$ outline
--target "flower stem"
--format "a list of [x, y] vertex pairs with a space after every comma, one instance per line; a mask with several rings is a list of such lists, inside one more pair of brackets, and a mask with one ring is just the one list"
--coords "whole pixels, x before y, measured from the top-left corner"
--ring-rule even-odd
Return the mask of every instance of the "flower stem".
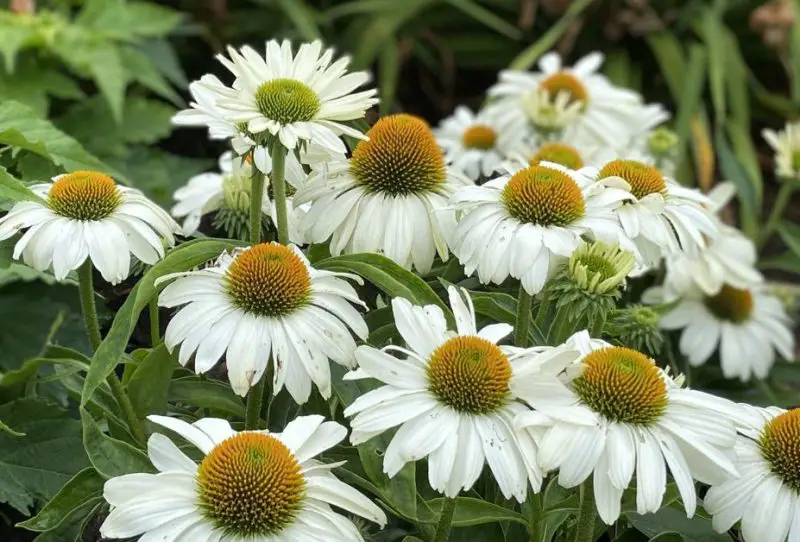
[[517, 315], [515, 330], [515, 345], [519, 347], [525, 347], [529, 345], [529, 332], [531, 317], [532, 296], [525, 291], [524, 287], [520, 285], [518, 297]]
[[561, 344], [570, 335], [571, 325], [568, 315], [569, 310], [565, 307], [557, 309], [554, 321], [550, 330], [549, 337], [549, 343], [553, 346]]
[[581, 487], [580, 507], [578, 512], [575, 542], [594, 542], [594, 531], [596, 512], [594, 494], [592, 484], [589, 478]]
[[536, 316], [535, 323], [539, 329], [543, 329], [546, 317], [549, 311], [551, 297], [548, 289], [544, 289], [540, 294], [540, 301]]
[[445, 542], [449, 540], [449, 538], [452, 522], [456, 506], [456, 498], [445, 498], [442, 507], [439, 520], [433, 542]]
[[770, 237], [777, 228], [779, 223], [795, 189], [796, 185], [791, 181], [786, 178], [782, 183], [764, 228], [759, 239], [759, 246], [763, 246], [768, 241]]
[[256, 430], [260, 429], [260, 416], [264, 392], [268, 375], [265, 373], [253, 387], [248, 391], [246, 408], [245, 427], [246, 430]]
[[591, 327], [590, 332], [590, 336], [593, 338], [601, 338], [603, 331], [606, 319], [605, 314], [602, 314], [596, 318]]
[[282, 244], [288, 244], [289, 240], [285, 177], [285, 163], [287, 151], [279, 142], [274, 142], [271, 155], [272, 163], [272, 169], [271, 180], [276, 210], [276, 224], [278, 232], [278, 241]]
[[[94, 293], [91, 261], [88, 257], [78, 270], [80, 299], [85, 325], [93, 351], [97, 350], [102, 341], [97, 314]], [[140, 443], [145, 443], [145, 436], [141, 425], [130, 400], [116, 374], [113, 370], [107, 377], [107, 382], [114, 397], [122, 410], [134, 438]]]
[[544, 534], [541, 528], [541, 516], [543, 511], [542, 500], [542, 496], [538, 493], [531, 494], [530, 503], [530, 510], [531, 514], [530, 519], [530, 538], [531, 542], [542, 542]]
[[154, 349], [161, 341], [160, 332], [159, 315], [158, 298], [155, 297], [149, 301], [149, 313], [150, 329], [151, 345]]
[[254, 165], [251, 183], [250, 206], [250, 240], [252, 244], [257, 244], [261, 241], [262, 219], [262, 213], [263, 193], [265, 178], [264, 174], [257, 169]]

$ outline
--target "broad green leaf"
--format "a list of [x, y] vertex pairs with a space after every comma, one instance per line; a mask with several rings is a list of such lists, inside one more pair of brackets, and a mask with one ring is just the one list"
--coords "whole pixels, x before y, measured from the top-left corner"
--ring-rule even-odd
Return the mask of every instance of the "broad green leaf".
[[79, 471], [88, 466], [89, 462], [81, 444], [80, 422], [71, 418], [63, 408], [41, 399], [21, 399], [0, 406], [0, 419], [18, 431], [26, 434], [23, 438], [0, 432], [0, 502], [5, 502], [25, 515], [35, 502], [47, 502]]
[[8, 101], [0, 104], [0, 143], [26, 149], [47, 158], [68, 171], [86, 169], [103, 171], [119, 177], [119, 173], [111, 169], [86, 151], [76, 140], [60, 131], [48, 121], [38, 118], [30, 108], [18, 102]]
[[86, 0], [83, 10], [75, 20], [76, 24], [101, 34], [123, 40], [138, 37], [161, 37], [167, 35], [181, 22], [183, 15], [178, 11], [150, 2], [143, 2], [119, 0]]
[[37, 515], [17, 525], [28, 530], [42, 532], [51, 530], [59, 526], [69, 514], [77, 508], [84, 506], [86, 502], [102, 496], [104, 480], [94, 468], [89, 467], [79, 472], [61, 488], [57, 494], [41, 509]]
[[156, 471], [144, 452], [129, 444], [105, 434], [91, 415], [84, 407], [80, 411], [83, 429], [83, 445], [94, 468], [106, 479], [131, 473], [147, 473]]
[[113, 118], [118, 122], [122, 121], [125, 96], [125, 91], [129, 76], [123, 65], [120, 53], [116, 46], [106, 43], [93, 47], [87, 48], [84, 52], [88, 65], [88, 69], [100, 91], [109, 105]]
[[164, 76], [159, 71], [152, 61], [144, 52], [133, 46], [123, 46], [118, 50], [126, 71], [133, 80], [162, 97], [170, 101], [177, 106], [184, 106], [185, 102], [181, 97], [173, 88]]
[[25, 434], [20, 432], [16, 431], [4, 423], [0, 419], [0, 432], [4, 432], [9, 434], [13, 436], [20, 437], [25, 436]]
[[699, 516], [689, 519], [683, 510], [670, 507], [666, 507], [653, 514], [640, 515], [633, 513], [626, 514], [627, 521], [641, 532], [649, 537], [653, 537], [665, 533], [679, 533], [683, 538], [684, 542], [731, 542], [729, 535], [716, 533], [713, 529], [710, 520]]
[[139, 418], [143, 419], [150, 414], [164, 414], [166, 410], [166, 404], [171, 376], [177, 366], [167, 350], [163, 343], [150, 352], [139, 364], [131, 379], [127, 383], [127, 393]]
[[[165, 77], [173, 84], [182, 88], [188, 86], [188, 82], [185, 74], [181, 66], [180, 60], [170, 42], [165, 39], [150, 39], [137, 44], [139, 49], [149, 60], [151, 65], [161, 74]], [[140, 81], [141, 84], [148, 86], [145, 82]]]
[[49, 106], [49, 95], [69, 99], [80, 99], [84, 95], [75, 81], [57, 70], [32, 62], [22, 62], [13, 74], [4, 73], [0, 69], [0, 101], [13, 100], [23, 103], [28, 106], [40, 117], [46, 117]]
[[0, 166], [0, 200], [23, 201], [32, 201], [44, 204], [44, 200], [29, 189], [20, 181], [8, 173], [6, 169]]
[[38, 33], [36, 17], [26, 14], [13, 14], [9, 12], [0, 13], [0, 32], [3, 38], [0, 42], [0, 53], [2, 53], [5, 63], [5, 69], [9, 72], [14, 72], [15, 68], [15, 62], [18, 52], [25, 46], [27, 42], [35, 38]]
[[98, 496], [89, 499], [69, 513], [58, 526], [48, 531], [39, 534], [34, 540], [34, 542], [85, 542], [88, 536], [95, 536], [97, 529], [97, 524], [93, 523], [93, 519], [100, 514], [106, 504], [102, 496]]
[[203, 408], [229, 416], [243, 418], [245, 414], [243, 400], [233, 392], [229, 385], [215, 380], [210, 380], [201, 375], [193, 375], [175, 379], [170, 382], [168, 398], [171, 402], [183, 403], [199, 408]]
[[199, 239], [184, 244], [173, 250], [162, 260], [148, 270], [134, 288], [116, 315], [109, 331], [94, 355], [89, 372], [86, 377], [81, 403], [84, 406], [97, 388], [115, 368], [126, 348], [130, 337], [136, 325], [140, 313], [147, 305], [151, 298], [157, 294], [156, 279], [168, 273], [188, 270], [219, 256], [223, 252], [241, 244], [235, 241], [214, 239]]
[[380, 497], [395, 510], [397, 514], [411, 521], [416, 521], [417, 515], [416, 466], [414, 462], [407, 463], [393, 478], [389, 479], [383, 471], [383, 460], [388, 442], [384, 437], [378, 436], [357, 447], [362, 466], [370, 481], [378, 488]]
[[[457, 497], [452, 526], [457, 527], [467, 527], [486, 523], [512, 521], [525, 525], [529, 525], [527, 519], [519, 513], [499, 505], [479, 499], [467, 497]], [[433, 513], [427, 522], [436, 522], [440, 514], [444, 499], [438, 498], [426, 502]]]
[[60, 366], [72, 368], [82, 372], [88, 371], [89, 366], [87, 362], [72, 358], [51, 358], [41, 357], [26, 360], [19, 369], [6, 372], [0, 375], [0, 397], [17, 396], [21, 395], [24, 391], [24, 387], [28, 382], [36, 377], [41, 367], [46, 366]]

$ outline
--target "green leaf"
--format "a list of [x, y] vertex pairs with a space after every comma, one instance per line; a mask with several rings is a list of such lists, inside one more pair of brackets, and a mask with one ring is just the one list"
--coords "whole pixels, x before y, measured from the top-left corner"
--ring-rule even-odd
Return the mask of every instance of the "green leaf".
[[[93, 518], [100, 514], [106, 504], [102, 496], [92, 498], [88, 499], [85, 503], [71, 511], [57, 527], [48, 531], [39, 534], [34, 540], [34, 542], [85, 542], [89, 536], [96, 535], [97, 525], [92, 523]], [[90, 530], [93, 532], [89, 535]]]
[[126, 71], [132, 79], [156, 94], [170, 101], [177, 106], [184, 106], [185, 102], [160, 72], [151, 59], [142, 51], [134, 47], [128, 47], [124, 46], [119, 48], [119, 53]]
[[122, 177], [118, 172], [114, 171], [84, 149], [76, 140], [60, 131], [48, 121], [38, 118], [30, 108], [18, 102], [8, 101], [0, 104], [0, 143], [22, 148], [48, 158], [68, 171], [87, 169], [106, 172], [118, 177]]
[[119, 51], [115, 46], [108, 44], [102, 44], [97, 47], [90, 48], [85, 51], [89, 71], [101, 93], [107, 101], [114, 119], [118, 122], [122, 122], [126, 86], [128, 82], [128, 73], [125, 71]]
[[660, 73], [664, 76], [673, 98], [677, 104], [680, 102], [681, 94], [686, 73], [685, 61], [682, 49], [680, 43], [675, 35], [668, 31], [662, 31], [646, 35], [646, 41], [657, 61]]
[[4, 56], [5, 67], [8, 72], [13, 72], [15, 69], [15, 62], [17, 54], [26, 44], [30, 40], [36, 37], [38, 32], [36, 19], [32, 15], [5, 13], [0, 18], [0, 32], [4, 38], [0, 42], [0, 52]]
[[124, 0], [86, 0], [83, 9], [75, 21], [78, 25], [117, 39], [131, 39], [135, 37], [161, 37], [167, 35], [181, 22], [183, 15], [179, 12], [151, 2], [128, 2]]
[[32, 201], [44, 204], [44, 200], [29, 189], [20, 181], [8, 173], [6, 169], [0, 166], [0, 200], [23, 201]]
[[683, 510], [666, 506], [654, 514], [640, 515], [632, 513], [626, 515], [627, 520], [638, 530], [649, 537], [654, 537], [664, 533], [679, 533], [683, 538], [684, 542], [731, 542], [729, 535], [716, 533], [713, 529], [710, 520], [699, 516], [689, 519]]
[[446, 0], [444, 1], [479, 22], [512, 40], [519, 40], [522, 34], [519, 28], [509, 23], [503, 18], [472, 0]]
[[777, 269], [792, 273], [800, 274], [800, 256], [791, 251], [788, 251], [773, 257], [763, 259], [758, 262], [758, 267], [761, 269]]
[[208, 409], [229, 416], [243, 418], [245, 414], [243, 400], [233, 392], [229, 385], [215, 380], [211, 380], [202, 375], [193, 375], [175, 379], [170, 382], [168, 398], [171, 402], [184, 403], [195, 407]]
[[800, 257], [800, 226], [790, 221], [784, 220], [778, 226], [777, 230], [781, 238], [789, 249], [797, 256]]
[[386, 438], [378, 436], [357, 447], [361, 465], [366, 473], [369, 480], [378, 488], [380, 497], [395, 510], [397, 514], [411, 521], [415, 521], [417, 516], [416, 468], [413, 461], [406, 464], [393, 478], [389, 479], [383, 472], [383, 460], [388, 443]]
[[312, 8], [309, 7], [305, 0], [277, 0], [280, 7], [292, 24], [306, 41], [313, 41], [322, 37], [320, 31], [315, 21], [315, 17]]
[[758, 234], [758, 218], [760, 214], [758, 204], [759, 199], [752, 181], [731, 149], [722, 130], [718, 126], [715, 132], [715, 146], [717, 151], [720, 168], [724, 178], [728, 179], [736, 186], [738, 198], [741, 204], [740, 209], [740, 218], [744, 232], [753, 239]]
[[83, 428], [83, 445], [94, 468], [106, 479], [131, 473], [149, 473], [155, 471], [146, 454], [128, 443], [116, 439], [104, 433], [91, 415], [84, 407], [80, 411]]
[[22, 62], [13, 74], [5, 73], [0, 70], [0, 101], [15, 100], [29, 106], [39, 117], [46, 117], [49, 105], [49, 96], [55, 96], [67, 99], [79, 99], [85, 95], [73, 80], [55, 69], [33, 62]]
[[4, 423], [0, 419], [0, 432], [4, 432], [12, 435], [13, 436], [20, 437], [25, 436], [25, 434], [20, 432], [16, 431]]
[[163, 343], [154, 349], [139, 363], [138, 367], [127, 384], [128, 395], [139, 418], [143, 419], [150, 414], [164, 414], [166, 410], [166, 404], [171, 376], [177, 366]]
[[708, 71], [708, 78], [715, 114], [715, 118], [718, 123], [723, 122], [726, 117], [726, 91], [725, 87], [726, 53], [724, 34], [724, 29], [721, 18], [723, 4], [717, 0], [703, 12], [702, 19], [702, 34], [709, 54]]
[[[466, 497], [457, 497], [452, 526], [457, 527], [467, 527], [486, 523], [512, 521], [528, 526], [529, 524], [526, 518], [519, 513], [499, 505], [479, 499]], [[445, 499], [437, 498], [426, 502], [433, 513], [427, 522], [437, 522]]]
[[104, 480], [94, 468], [89, 467], [79, 472], [62, 487], [59, 492], [32, 518], [17, 525], [32, 531], [42, 532], [51, 530], [59, 526], [69, 514], [77, 508], [84, 506], [86, 502], [102, 496]]
[[156, 279], [168, 273], [188, 270], [218, 256], [224, 251], [240, 245], [237, 241], [211, 239], [199, 239], [184, 244], [173, 250], [163, 259], [146, 272], [117, 313], [105, 338], [94, 354], [89, 372], [86, 377], [81, 403], [83, 407], [97, 388], [115, 368], [123, 354], [135, 327], [140, 313], [157, 292], [155, 284]]
[[707, 55], [704, 47], [698, 44], [692, 44], [689, 49], [689, 55], [686, 70], [682, 75], [682, 83], [680, 93], [676, 100], [679, 104], [675, 122], [675, 130], [680, 142], [675, 160], [676, 166], [680, 167], [686, 155], [691, 132], [693, 118], [700, 110], [705, 80], [705, 75], [707, 64]]
[[749, 131], [750, 126], [737, 123], [731, 119], [726, 124], [726, 130], [732, 145], [732, 149], [737, 160], [740, 163], [746, 174], [746, 178], [752, 187], [752, 192], [754, 195], [754, 205], [757, 213], [760, 217], [763, 200], [763, 180], [762, 173], [755, 145]]
[[47, 502], [79, 471], [88, 466], [89, 462], [81, 444], [80, 423], [69, 417], [64, 409], [42, 399], [21, 399], [0, 406], [0, 419], [24, 434], [23, 438], [0, 432], [0, 502], [5, 502], [27, 516], [29, 508], [37, 501]]
[[391, 112], [395, 99], [400, 71], [400, 54], [397, 41], [393, 39], [389, 39], [381, 50], [378, 61], [379, 63], [379, 83], [378, 81], [380, 99], [379, 108], [380, 115], [386, 115]]

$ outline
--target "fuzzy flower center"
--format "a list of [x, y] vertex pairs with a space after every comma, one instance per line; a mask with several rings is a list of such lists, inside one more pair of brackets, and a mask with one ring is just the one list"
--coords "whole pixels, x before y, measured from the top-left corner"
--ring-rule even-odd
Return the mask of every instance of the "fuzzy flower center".
[[539, 88], [547, 91], [550, 97], [554, 98], [561, 93], [566, 93], [569, 98], [568, 103], [578, 102], [585, 105], [589, 100], [589, 95], [587, 89], [579, 79], [570, 73], [561, 71], [548, 76], [539, 83]]
[[744, 289], [738, 289], [726, 284], [725, 283], [719, 293], [713, 296], [706, 297], [704, 301], [707, 308], [719, 319], [736, 323], [743, 323], [750, 319], [753, 308], [753, 297], [751, 291]]
[[543, 161], [551, 162], [559, 164], [571, 169], [580, 169], [584, 164], [582, 157], [576, 148], [566, 144], [555, 142], [549, 142], [542, 145], [530, 159], [529, 165], [534, 166]]
[[585, 243], [577, 248], [570, 257], [567, 267], [571, 280], [587, 292], [602, 294], [611, 294], [615, 293], [635, 264], [635, 259], [632, 254], [621, 249], [617, 246], [610, 246], [596, 240], [593, 244]]
[[69, 218], [82, 221], [95, 221], [108, 217], [121, 204], [121, 195], [117, 186], [112, 178], [99, 172], [89, 171], [76, 171], [62, 176], [55, 180], [49, 192], [47, 202], [50, 209], [57, 214]]
[[252, 247], [240, 253], [229, 266], [226, 275], [226, 283], [227, 291], [233, 303], [244, 310], [261, 316], [278, 317], [286, 315], [306, 304], [311, 297], [311, 280], [307, 267], [300, 257], [289, 248], [275, 243], [264, 243]]
[[638, 199], [654, 193], [666, 194], [666, 183], [661, 173], [654, 167], [638, 161], [632, 160], [620, 160], [609, 161], [599, 172], [598, 179], [601, 179], [614, 176], [623, 178], [631, 187], [631, 193]]
[[663, 413], [668, 403], [666, 386], [653, 360], [638, 351], [622, 347], [607, 347], [592, 352], [584, 358], [585, 369], [581, 376], [573, 382], [574, 389], [580, 399], [592, 409], [608, 419], [621, 423], [645, 425], [653, 424]]
[[277, 78], [260, 85], [255, 94], [255, 100], [258, 109], [264, 117], [284, 125], [312, 120], [321, 108], [321, 101], [317, 94], [307, 85], [294, 79], [284, 78]]
[[506, 404], [509, 394], [509, 384], [511, 376], [511, 367], [508, 359], [498, 346], [488, 340], [474, 336], [457, 336], [440, 345], [431, 355], [427, 369], [427, 375], [431, 392], [443, 403], [460, 412], [475, 414], [486, 414], [494, 411]]
[[768, 462], [773, 473], [777, 476], [787, 485], [796, 492], [800, 494], [800, 410], [795, 409], [786, 412], [775, 417], [765, 425], [759, 440], [759, 448], [764, 459]]
[[491, 127], [486, 125], [477, 124], [469, 127], [464, 133], [462, 137], [462, 143], [467, 148], [484, 150], [488, 150], [494, 148], [497, 135], [495, 131]]
[[252, 432], [244, 432], [229, 438], [218, 445], [204, 458], [198, 469], [197, 479], [199, 498], [204, 515], [219, 529], [238, 538], [257, 537], [268, 537], [280, 532], [293, 522], [302, 505], [305, 488], [305, 481], [299, 465], [295, 457], [283, 443], [269, 435]]
[[508, 182], [502, 192], [501, 199], [509, 214], [520, 221], [543, 226], [567, 226], [583, 217], [585, 213], [585, 202], [581, 189], [569, 175], [560, 171], [543, 166], [531, 166], [516, 173]]
[[444, 157], [437, 144], [434, 136], [426, 122], [415, 116], [404, 114], [398, 114], [381, 118], [367, 133], [369, 140], [359, 142], [353, 153], [350, 165], [351, 173], [359, 184], [368, 190], [398, 196], [434, 191], [445, 182], [446, 174]]

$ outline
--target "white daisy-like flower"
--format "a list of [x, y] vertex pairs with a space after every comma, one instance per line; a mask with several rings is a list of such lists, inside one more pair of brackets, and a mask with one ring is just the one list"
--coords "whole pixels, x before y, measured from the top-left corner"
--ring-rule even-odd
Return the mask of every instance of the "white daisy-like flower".
[[[228, 213], [233, 213], [246, 230], [249, 225], [250, 199], [253, 169], [249, 162], [233, 155], [229, 150], [219, 158], [219, 168], [221, 173], [209, 172], [192, 177], [186, 184], [175, 191], [174, 197], [177, 201], [170, 213], [178, 219], [183, 218], [183, 235], [190, 235], [196, 231], [200, 224], [203, 215], [223, 209]], [[288, 192], [293, 192], [304, 183], [307, 175], [295, 154], [290, 152], [286, 162], [285, 173]], [[300, 220], [305, 213], [306, 207], [295, 208], [290, 195], [287, 199], [287, 213], [290, 242], [304, 245], [305, 239], [298, 227]], [[262, 212], [274, 221], [276, 217], [275, 205], [269, 180], [265, 181], [262, 203]]]
[[535, 492], [541, 487], [542, 474], [536, 462], [537, 450], [532, 435], [515, 435], [512, 425], [514, 417], [527, 409], [511, 391], [517, 381], [522, 388], [545, 373], [555, 375], [564, 369], [563, 357], [555, 350], [543, 356], [540, 348], [524, 349], [496, 344], [513, 331], [508, 324], [492, 324], [477, 331], [474, 310], [468, 294], [451, 286], [447, 289], [457, 326], [457, 331], [448, 330], [444, 314], [437, 305], [414, 306], [407, 299], [392, 299], [394, 321], [409, 349], [389, 345], [381, 350], [361, 345], [356, 352], [359, 369], [344, 376], [347, 380], [371, 378], [381, 381], [384, 385], [361, 396], [345, 410], [345, 416], [353, 416], [351, 440], [355, 446], [399, 425], [384, 455], [384, 472], [391, 478], [407, 463], [428, 458], [428, 474], [431, 487], [449, 497], [471, 488], [487, 463], [504, 496], [524, 502], [529, 480]]
[[[542, 110], [541, 104], [556, 106], [561, 103], [561, 115], [575, 119], [571, 124], [573, 136], [588, 141], [609, 146], [615, 146], [631, 137], [636, 115], [641, 111], [642, 98], [635, 91], [614, 86], [598, 71], [604, 59], [602, 54], [595, 52], [582, 58], [572, 67], [563, 67], [561, 57], [556, 52], [549, 52], [538, 61], [539, 72], [527, 72], [507, 70], [501, 72], [498, 83], [489, 89], [489, 95], [496, 100], [495, 104], [502, 112], [503, 118], [508, 120], [540, 122], [537, 118], [524, 119], [526, 112]], [[540, 130], [547, 130], [548, 126], [538, 126]]]
[[370, 140], [359, 142], [350, 160], [331, 163], [310, 176], [306, 186], [295, 195], [295, 204], [312, 203], [301, 225], [310, 243], [321, 243], [330, 239], [331, 254], [370, 252], [381, 253], [408, 269], [414, 268], [423, 273], [429, 271], [437, 253], [443, 261], [448, 259], [448, 240], [455, 226], [455, 212], [448, 207], [448, 198], [459, 187], [471, 184], [468, 178], [445, 164], [444, 157], [427, 123], [420, 118], [404, 114], [382, 117], [367, 133]]
[[93, 171], [77, 171], [54, 177], [51, 182], [32, 185], [30, 189], [44, 201], [23, 201], [16, 203], [6, 216], [0, 217], [0, 240], [11, 238], [19, 232], [26, 230], [14, 246], [13, 257], [40, 271], [52, 269], [58, 281], [64, 279], [70, 271], [79, 268], [88, 257], [106, 281], [116, 284], [126, 279], [130, 273], [131, 254], [145, 264], [152, 265], [164, 256], [164, 240], [170, 246], [175, 244], [174, 234], [180, 229], [169, 215], [136, 189], [118, 185], [109, 176]]
[[462, 188], [451, 198], [457, 209], [462, 212], [451, 244], [453, 252], [464, 266], [467, 276], [476, 271], [481, 282], [500, 284], [509, 276], [520, 279], [525, 290], [532, 295], [540, 292], [550, 273], [581, 244], [583, 234], [611, 244], [625, 242], [615, 212], [621, 202], [631, 197], [626, 184], [617, 180], [595, 183], [580, 173], [551, 162], [542, 162], [490, 181], [484, 185]]
[[519, 146], [524, 134], [508, 123], [504, 124], [499, 121], [495, 108], [486, 107], [476, 114], [463, 105], [455, 109], [453, 115], [443, 120], [440, 126], [434, 131], [438, 143], [444, 149], [446, 160], [472, 180], [477, 181], [481, 176], [488, 178], [495, 172], [499, 170], [506, 159]]
[[229, 122], [240, 124], [258, 141], [268, 134], [278, 139], [286, 149], [294, 149], [302, 142], [313, 142], [335, 153], [346, 153], [346, 148], [339, 136], [343, 134], [363, 139], [365, 135], [342, 122], [363, 118], [367, 109], [378, 102], [375, 89], [358, 92], [352, 92], [369, 81], [369, 75], [365, 72], [346, 73], [350, 60], [346, 55], [333, 63], [333, 49], [323, 50], [322, 42], [303, 43], [295, 56], [289, 41], [278, 42], [274, 40], [267, 42], [265, 57], [247, 45], [239, 50], [228, 48], [230, 59], [222, 55], [216, 57], [236, 78], [231, 88], [206, 87], [214, 92], [214, 104]]
[[152, 415], [149, 420], [175, 432], [197, 448], [203, 456], [199, 464], [188, 456], [167, 436], [155, 432], [148, 441], [148, 455], [157, 473], [133, 473], [112, 478], [104, 484], [104, 497], [111, 506], [111, 511], [99, 529], [102, 537], [116, 539], [142, 536], [138, 540], [152, 542], [318, 542], [358, 542], [364, 540], [353, 522], [332, 507], [385, 526], [387, 519], [383, 511], [364, 495], [338, 479], [331, 471], [343, 463], [326, 463], [315, 457], [341, 442], [346, 437], [347, 429], [336, 422], [324, 421], [323, 416], [301, 416], [288, 423], [283, 432], [253, 431], [236, 432], [224, 419], [204, 418], [190, 424], [176, 418]]
[[234, 391], [242, 397], [262, 376], [271, 357], [274, 361], [273, 394], [285, 386], [295, 401], [301, 404], [308, 400], [313, 382], [325, 398], [331, 396], [330, 360], [353, 368], [356, 345], [348, 327], [362, 339], [366, 339], [369, 330], [361, 315], [349, 303], [363, 305], [353, 288], [343, 278], [361, 281], [357, 276], [314, 269], [296, 246], [264, 243], [230, 254], [224, 253], [214, 265], [200, 270], [171, 274], [161, 278], [159, 282], [172, 281], [159, 295], [159, 305], [166, 307], [182, 307], [169, 322], [164, 339], [170, 352], [180, 344], [179, 361], [184, 366], [194, 354], [194, 371], [205, 374], [224, 354], [230, 382]]
[[626, 159], [617, 159], [606, 163], [601, 169], [585, 168], [586, 173], [598, 181], [625, 181], [630, 186], [631, 198], [617, 209], [617, 215], [626, 234], [636, 245], [644, 265], [652, 267], [658, 264], [662, 257], [681, 251], [693, 256], [707, 247], [707, 238], [714, 238], [720, 232], [708, 208], [711, 203], [707, 197], [697, 190], [683, 187], [663, 175], [657, 168], [642, 161]]
[[783, 130], [777, 132], [769, 129], [763, 129], [762, 135], [774, 152], [774, 166], [776, 175], [780, 177], [789, 178], [796, 178], [800, 177], [800, 122], [790, 122], [785, 125]]
[[[517, 124], [524, 124], [520, 121], [527, 120], [528, 125], [536, 131], [535, 135], [548, 136], [561, 133], [566, 129], [573, 126], [584, 110], [584, 103], [578, 100], [574, 100], [571, 93], [567, 91], [557, 91], [554, 96], [550, 90], [541, 87], [521, 97], [519, 105], [524, 116], [523, 118], [516, 116]], [[510, 108], [506, 108], [503, 118], [511, 121]]]
[[800, 410], [796, 409], [787, 411], [777, 407], [761, 408], [742, 404], [736, 420], [739, 430], [736, 445], [737, 465], [740, 475], [710, 488], [704, 498], [703, 506], [712, 516], [712, 525], [716, 531], [723, 533], [729, 530], [740, 520], [740, 535], [745, 542], [797, 542], [800, 538]]
[[641, 514], [659, 511], [666, 487], [667, 469], [671, 472], [688, 516], [694, 515], [697, 500], [693, 478], [706, 483], [717, 483], [738, 473], [730, 457], [736, 438], [734, 423], [725, 413], [733, 407], [732, 403], [701, 392], [684, 389], [652, 360], [640, 352], [593, 339], [584, 331], [572, 336], [566, 344], [573, 352], [578, 364], [567, 369], [561, 379], [541, 377], [538, 382], [526, 382], [525, 387], [514, 391], [535, 409], [519, 416], [514, 422], [520, 431], [546, 431], [539, 442], [539, 462], [545, 471], [558, 469], [559, 485], [569, 488], [579, 485], [591, 476], [598, 515], [607, 524], [613, 524], [619, 517], [623, 492], [635, 477], [637, 512]]
[[[791, 321], [778, 298], [769, 294], [760, 285], [742, 289], [724, 284], [716, 294], [709, 295], [694, 287], [685, 291], [675, 307], [661, 318], [660, 327], [667, 329], [682, 329], [680, 349], [692, 366], [705, 364], [718, 349], [722, 374], [727, 378], [738, 378], [745, 382], [753, 376], [762, 379], [767, 376], [775, 361], [775, 350], [786, 360], [794, 360], [794, 339]], [[644, 301], [650, 303], [673, 302], [674, 294], [661, 287], [656, 287], [645, 292]]]

